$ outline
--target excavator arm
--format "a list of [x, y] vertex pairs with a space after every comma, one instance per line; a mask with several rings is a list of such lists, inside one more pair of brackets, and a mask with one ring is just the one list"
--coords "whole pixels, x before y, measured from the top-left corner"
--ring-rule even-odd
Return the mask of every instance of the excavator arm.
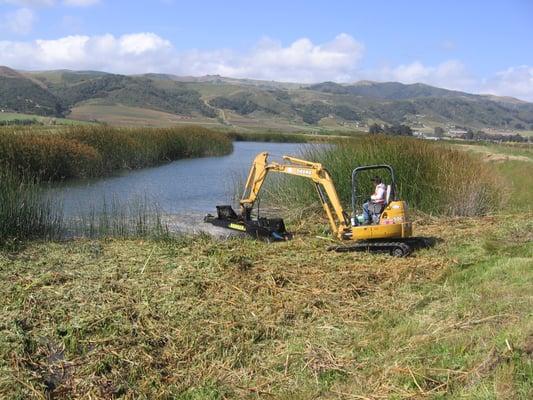
[[287, 156], [282, 157], [286, 162], [282, 163], [272, 162], [268, 162], [268, 153], [264, 152], [257, 155], [254, 160], [246, 182], [243, 195], [240, 201], [241, 211], [242, 218], [249, 219], [251, 211], [269, 172], [281, 173], [290, 175], [303, 177], [312, 180], [317, 190], [320, 201], [328, 219], [331, 229], [335, 236], [342, 238], [349, 228], [349, 221], [347, 216], [343, 209], [331, 177], [329, 173], [320, 163], [316, 163]]

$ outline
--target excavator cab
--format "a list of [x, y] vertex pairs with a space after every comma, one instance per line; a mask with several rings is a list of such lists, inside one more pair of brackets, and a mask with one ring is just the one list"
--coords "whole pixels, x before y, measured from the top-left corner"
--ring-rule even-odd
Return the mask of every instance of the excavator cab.
[[385, 170], [389, 176], [389, 180], [384, 180], [391, 183], [386, 185], [386, 193], [385, 202], [382, 204], [371, 204], [370, 211], [372, 223], [377, 225], [380, 221], [381, 216], [387, 205], [392, 201], [397, 201], [397, 194], [395, 176], [393, 168], [389, 165], [385, 164], [375, 165], [361, 166], [354, 169], [351, 176], [352, 186], [351, 201], [352, 211], [351, 222], [352, 226], [357, 226], [361, 224], [362, 220], [361, 215], [357, 215], [356, 211], [361, 205], [359, 199], [364, 198], [364, 194], [358, 192], [358, 177], [361, 173], [376, 170]]

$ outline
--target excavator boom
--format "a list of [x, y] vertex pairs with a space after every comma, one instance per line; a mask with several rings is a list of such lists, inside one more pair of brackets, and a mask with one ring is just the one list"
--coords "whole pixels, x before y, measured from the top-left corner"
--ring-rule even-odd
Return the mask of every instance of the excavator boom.
[[240, 201], [241, 211], [241, 216], [246, 219], [250, 217], [250, 213], [256, 201], [267, 176], [269, 172], [288, 174], [288, 175], [297, 176], [312, 180], [317, 190], [321, 203], [326, 214], [332, 231], [336, 236], [340, 236], [345, 233], [348, 228], [348, 217], [344, 211], [340, 201], [332, 179], [328, 171], [320, 163], [316, 163], [288, 156], [284, 156], [285, 163], [268, 162], [268, 153], [264, 152], [257, 155], [251, 167], [245, 187], [243, 195]]

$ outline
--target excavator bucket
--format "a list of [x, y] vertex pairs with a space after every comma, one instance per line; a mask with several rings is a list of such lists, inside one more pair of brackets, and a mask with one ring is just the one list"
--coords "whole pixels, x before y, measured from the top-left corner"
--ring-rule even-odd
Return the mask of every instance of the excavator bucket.
[[246, 219], [236, 213], [230, 205], [216, 206], [217, 212], [216, 216], [209, 214], [204, 217], [204, 222], [209, 223], [215, 226], [226, 228], [245, 233], [255, 238], [267, 241], [279, 241], [290, 240], [292, 236], [286, 229], [283, 219], [279, 218], [272, 218], [260, 217], [256, 219]]

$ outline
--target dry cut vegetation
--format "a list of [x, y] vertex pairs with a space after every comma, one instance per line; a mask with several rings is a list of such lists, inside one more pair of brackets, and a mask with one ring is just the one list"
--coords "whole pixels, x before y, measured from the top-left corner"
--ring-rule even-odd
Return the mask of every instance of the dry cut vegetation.
[[533, 374], [532, 255], [531, 218], [513, 220], [507, 216], [497, 218], [420, 221], [418, 234], [437, 235], [445, 241], [406, 260], [365, 254], [328, 253], [314, 226], [301, 226], [297, 231], [306, 232], [291, 242], [272, 245], [239, 239], [222, 242], [200, 236], [169, 241], [146, 241], [88, 240], [50, 244], [33, 243], [18, 252], [0, 254], [0, 291], [4, 299], [0, 325], [0, 398], [162, 398], [185, 399], [268, 398], [292, 399], [480, 398], [531, 399]]

